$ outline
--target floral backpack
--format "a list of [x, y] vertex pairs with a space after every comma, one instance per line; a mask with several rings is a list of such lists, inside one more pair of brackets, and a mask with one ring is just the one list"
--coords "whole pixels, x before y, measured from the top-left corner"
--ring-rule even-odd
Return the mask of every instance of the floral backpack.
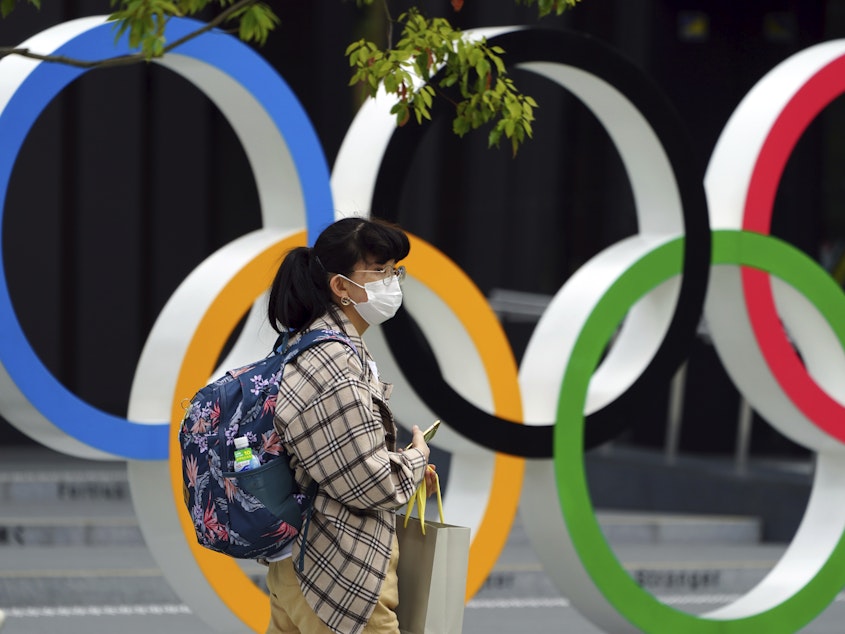
[[[260, 559], [279, 554], [303, 529], [303, 545], [312, 501], [317, 488], [315, 481], [303, 495], [296, 484], [289, 462], [273, 423], [276, 400], [285, 364], [310, 346], [326, 341], [339, 341], [356, 349], [344, 333], [328, 330], [313, 330], [305, 333], [296, 343], [287, 348], [287, 336], [271, 355], [255, 363], [233, 370], [198, 391], [187, 408], [179, 433], [183, 469], [184, 499], [192, 519], [198, 541], [204, 547], [239, 559]], [[260, 464], [249, 470], [234, 472], [235, 437], [246, 437], [250, 448]]]

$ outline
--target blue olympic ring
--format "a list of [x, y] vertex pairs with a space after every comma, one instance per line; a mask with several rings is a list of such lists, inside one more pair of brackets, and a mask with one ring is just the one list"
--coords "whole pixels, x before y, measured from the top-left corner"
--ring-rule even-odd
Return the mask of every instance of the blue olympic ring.
[[[46, 369], [28, 342], [15, 314], [6, 280], [4, 264], [0, 259], [0, 360], [21, 393], [42, 415], [69, 435], [94, 448], [131, 459], [167, 460], [169, 421], [149, 424], [136, 423], [107, 413], [85, 403], [67, 389]], [[271, 119], [287, 145], [297, 171], [303, 195], [309, 241], [334, 219], [328, 167], [321, 144], [303, 108], [284, 80], [262, 57], [238, 39], [218, 31], [210, 31], [180, 46], [177, 54], [204, 62], [229, 76], [250, 93]], [[40, 63], [26, 78], [14, 93], [0, 116], [0, 135], [5, 147], [0, 156], [0, 202], [5, 200], [15, 160], [32, 126], [50, 102], [71, 82], [88, 70], [59, 64]], [[130, 53], [126, 36], [116, 43], [112, 24], [104, 23], [69, 40], [53, 53], [81, 59], [106, 59]], [[200, 22], [188, 19], [173, 19], [168, 26], [168, 39], [174, 41], [202, 26]], [[0, 207], [0, 225], [3, 211]]]

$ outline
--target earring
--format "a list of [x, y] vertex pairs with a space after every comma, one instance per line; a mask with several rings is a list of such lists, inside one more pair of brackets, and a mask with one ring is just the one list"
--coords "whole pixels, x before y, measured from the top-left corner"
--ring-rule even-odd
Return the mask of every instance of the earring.
[[344, 297], [341, 298], [341, 304], [345, 306], [349, 305], [351, 301], [349, 297], [344, 296]]

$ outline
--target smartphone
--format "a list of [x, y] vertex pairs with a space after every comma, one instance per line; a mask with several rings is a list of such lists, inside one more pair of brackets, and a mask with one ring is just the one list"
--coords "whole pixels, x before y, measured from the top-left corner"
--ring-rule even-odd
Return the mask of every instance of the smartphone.
[[[433, 438], [437, 431], [440, 425], [441, 421], [438, 419], [427, 429], [423, 433], [424, 438], [427, 443]], [[409, 444], [405, 449], [412, 449], [412, 444]]]

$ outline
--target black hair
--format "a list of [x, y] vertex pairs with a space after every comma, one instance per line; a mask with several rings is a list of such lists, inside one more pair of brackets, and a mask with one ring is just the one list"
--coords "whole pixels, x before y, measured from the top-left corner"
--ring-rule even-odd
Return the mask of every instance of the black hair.
[[359, 217], [350, 217], [336, 221], [323, 230], [312, 247], [297, 247], [287, 253], [280, 266], [271, 287], [268, 305], [268, 320], [277, 333], [289, 332], [293, 334], [303, 330], [335, 306], [329, 284], [330, 275], [339, 274], [350, 276], [357, 262], [362, 261], [382, 262], [403, 260], [411, 250], [408, 236], [396, 225], [377, 219], [367, 219]]

